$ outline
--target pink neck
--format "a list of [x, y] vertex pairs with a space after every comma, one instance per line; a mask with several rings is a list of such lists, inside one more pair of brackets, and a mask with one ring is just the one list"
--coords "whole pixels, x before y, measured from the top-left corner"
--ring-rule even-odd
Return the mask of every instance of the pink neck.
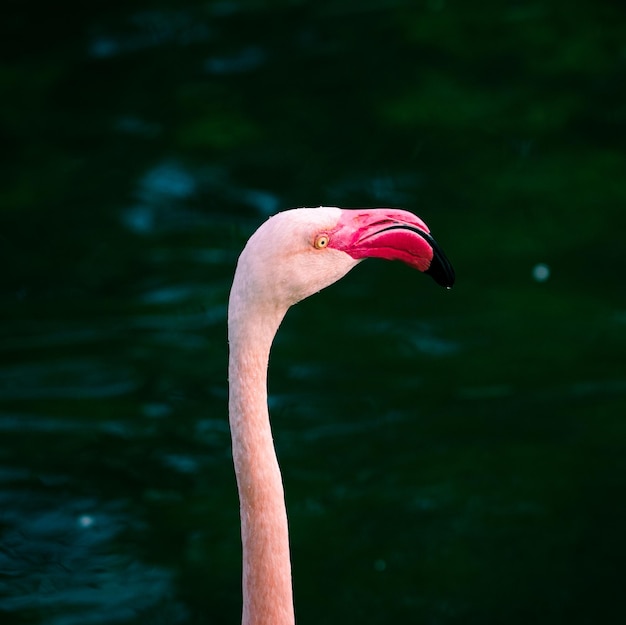
[[274, 448], [267, 405], [267, 369], [271, 344], [283, 314], [250, 316], [239, 314], [241, 307], [231, 300], [229, 311], [229, 413], [234, 463], [240, 500], [241, 528], [243, 552], [243, 604], [242, 625], [294, 625], [294, 619], [287, 519], [281, 475]]

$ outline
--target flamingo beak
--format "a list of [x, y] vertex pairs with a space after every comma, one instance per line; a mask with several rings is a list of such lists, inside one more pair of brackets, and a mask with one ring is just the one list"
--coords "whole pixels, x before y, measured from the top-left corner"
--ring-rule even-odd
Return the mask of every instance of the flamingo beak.
[[431, 235], [427, 225], [420, 219], [410, 212], [398, 209], [357, 209], [355, 210], [343, 210], [340, 219], [330, 237], [329, 247], [340, 249], [356, 259], [375, 257], [391, 260], [399, 260], [412, 267], [430, 275], [440, 285], [451, 289], [455, 280], [454, 269], [441, 248]]

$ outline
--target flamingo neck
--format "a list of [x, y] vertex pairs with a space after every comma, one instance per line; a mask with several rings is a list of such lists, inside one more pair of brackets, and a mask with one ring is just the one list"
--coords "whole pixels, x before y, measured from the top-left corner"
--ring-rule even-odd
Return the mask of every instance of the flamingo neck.
[[229, 412], [233, 457], [240, 502], [241, 528], [243, 555], [243, 602], [242, 625], [294, 625], [294, 617], [287, 519], [282, 479], [273, 443], [267, 404], [267, 370], [271, 345], [284, 312], [246, 312], [254, 306], [245, 306], [233, 289], [229, 306]]

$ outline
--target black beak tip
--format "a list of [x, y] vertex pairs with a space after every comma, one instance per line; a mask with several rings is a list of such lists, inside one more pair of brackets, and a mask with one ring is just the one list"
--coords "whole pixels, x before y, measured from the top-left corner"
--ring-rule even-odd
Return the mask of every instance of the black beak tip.
[[433, 256], [429, 268], [424, 272], [432, 277], [436, 283], [450, 290], [455, 283], [455, 272], [450, 262], [439, 245], [431, 235], [421, 230], [416, 229], [415, 231], [428, 242], [433, 252]]
[[432, 250], [433, 254], [429, 267], [423, 272], [430, 275], [440, 286], [451, 289], [455, 281], [455, 273], [452, 265], [440, 247], [431, 234], [421, 229], [405, 224], [391, 226], [380, 231], [381, 232], [394, 229], [404, 229], [412, 231], [421, 237], [428, 243]]
[[425, 272], [433, 278], [437, 284], [448, 289], [453, 287], [455, 280], [455, 273], [451, 263], [439, 248], [435, 246], [434, 253], [430, 266]]

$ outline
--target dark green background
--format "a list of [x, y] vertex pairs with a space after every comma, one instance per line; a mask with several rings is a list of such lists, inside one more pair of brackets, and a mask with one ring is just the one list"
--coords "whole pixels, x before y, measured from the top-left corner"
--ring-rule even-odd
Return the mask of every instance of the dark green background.
[[[3, 624], [230, 624], [240, 619], [240, 555], [238, 509], [227, 430], [226, 300], [236, 258], [247, 237], [269, 214], [292, 206], [402, 206], [423, 216], [457, 268], [457, 286], [449, 293], [401, 264], [367, 261], [338, 284], [290, 311], [275, 343], [270, 374], [270, 403], [290, 514], [296, 609], [299, 624], [367, 623], [482, 624], [625, 623], [626, 483], [624, 231], [626, 226], [626, 7], [617, 1], [494, 2], [336, 0], [332, 2], [227, 0], [218, 2], [88, 2], [79, 6], [10, 1], [0, 23], [0, 142], [1, 362], [0, 379], [0, 619]], [[550, 267], [548, 281], [532, 278], [538, 263]]]

